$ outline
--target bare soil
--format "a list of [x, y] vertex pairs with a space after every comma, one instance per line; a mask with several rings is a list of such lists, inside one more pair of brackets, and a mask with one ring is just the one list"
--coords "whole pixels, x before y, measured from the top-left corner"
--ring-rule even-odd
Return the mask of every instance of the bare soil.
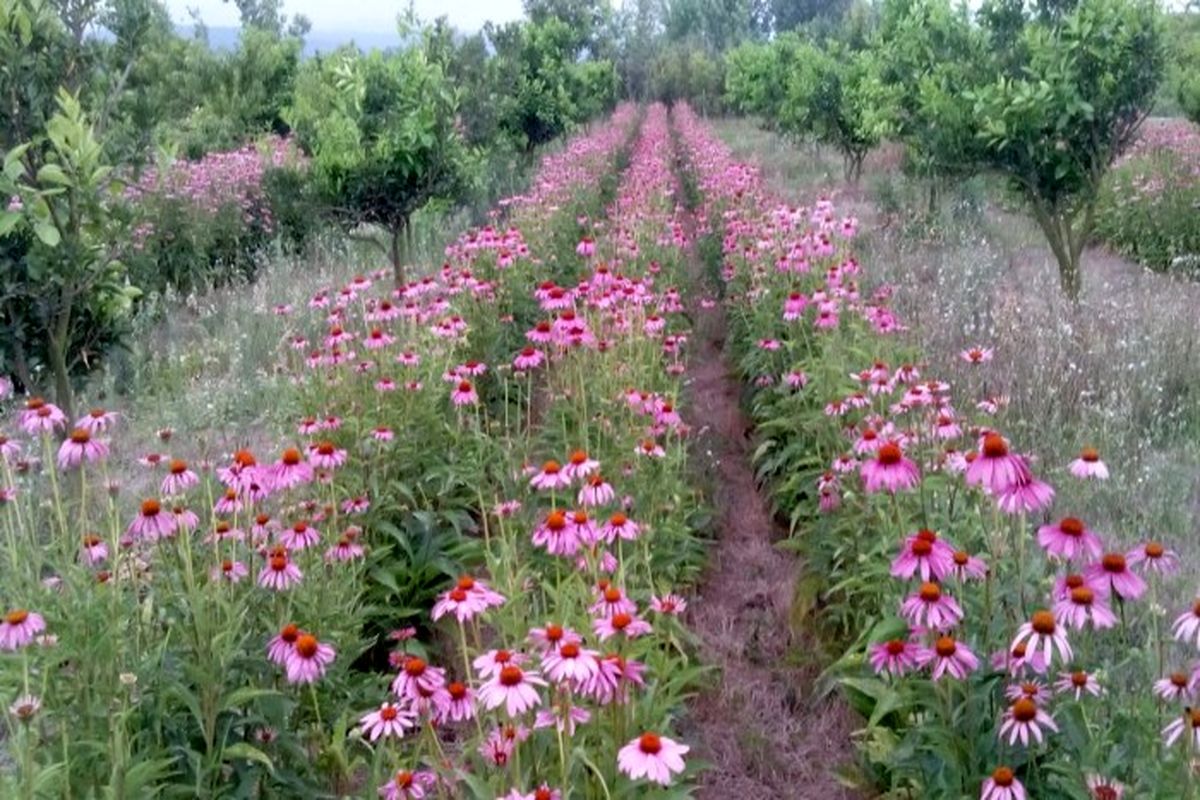
[[[697, 441], [694, 456], [711, 480], [718, 532], [707, 575], [691, 608], [689, 625], [701, 640], [700, 659], [720, 670], [693, 703], [688, 741], [698, 742], [694, 754], [713, 765], [701, 778], [698, 798], [804, 798], [832, 800], [857, 796], [836, 782], [832, 771], [853, 759], [853, 718], [839, 697], [819, 698], [813, 693], [818, 667], [797, 657], [808, 649], [805, 632], [790, 624], [794, 585], [803, 564], [774, 545], [787, 534], [772, 519], [768, 504], [755, 482], [750, 459], [750, 423], [740, 407], [740, 384], [724, 359], [725, 317], [720, 304], [711, 309], [696, 309], [689, 380], [690, 422]], [[693, 257], [692, 286], [704, 286], [703, 264]]]

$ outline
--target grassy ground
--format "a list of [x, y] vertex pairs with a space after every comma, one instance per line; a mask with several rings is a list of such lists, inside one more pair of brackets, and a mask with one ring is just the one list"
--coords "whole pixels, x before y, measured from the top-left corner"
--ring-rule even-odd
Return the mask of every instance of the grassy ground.
[[[1125, 543], [1158, 537], [1184, 552], [1188, 564], [1200, 564], [1200, 323], [1200, 285], [1152, 273], [1098, 248], [1085, 254], [1085, 296], [1076, 310], [1058, 292], [1056, 267], [1037, 227], [994, 179], [974, 178], [943, 190], [938, 214], [929, 215], [927, 188], [902, 176], [894, 149], [873, 154], [857, 187], [842, 182], [840, 158], [831, 150], [791, 144], [743, 119], [716, 120], [716, 128], [738, 157], [759, 163], [770, 186], [789, 202], [809, 203], [821, 194], [832, 198], [840, 212], [857, 215], [862, 222], [863, 258], [868, 276], [897, 286], [897, 307], [928, 358], [929, 372], [952, 380], [960, 404], [981, 394], [1006, 396], [1010, 401], [1001, 428], [1013, 434], [1017, 448], [1035, 453], [1043, 463], [1038, 469], [1059, 489], [1058, 514], [1069, 508], [1085, 516], [1095, 528]], [[1104, 487], [1082, 486], [1064, 470], [1084, 445], [1097, 446], [1114, 475]], [[996, 348], [995, 361], [985, 370], [972, 369], [957, 359], [959, 350], [978, 344]]]

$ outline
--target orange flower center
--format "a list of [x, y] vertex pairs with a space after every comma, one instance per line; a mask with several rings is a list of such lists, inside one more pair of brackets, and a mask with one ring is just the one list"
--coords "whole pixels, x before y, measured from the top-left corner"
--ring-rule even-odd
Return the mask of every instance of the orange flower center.
[[404, 666], [406, 674], [412, 677], [419, 677], [425, 673], [427, 666], [426, 662], [422, 659], [418, 657], [412, 657], [407, 660]]
[[1071, 674], [1071, 681], [1072, 685], [1078, 688], [1082, 688], [1086, 686], [1088, 682], [1088, 673], [1081, 671], [1076, 671]]
[[617, 630], [622, 630], [632, 623], [632, 617], [630, 614], [623, 612], [612, 615], [611, 621], [612, 627]]
[[507, 665], [501, 669], [499, 676], [499, 682], [506, 687], [512, 687], [521, 684], [523, 680], [523, 672], [519, 667], [512, 665]]
[[142, 515], [146, 517], [154, 517], [162, 510], [159, 501], [151, 499], [142, 501], [140, 509]]
[[992, 775], [992, 779], [995, 784], [1000, 787], [1005, 788], [1012, 786], [1015, 781], [1015, 776], [1012, 770], [1007, 767], [1000, 767], [995, 769]]
[[78, 428], [72, 431], [70, 435], [70, 439], [74, 444], [81, 445], [86, 444], [90, 441], [91, 437], [90, 433], [86, 430]]
[[1008, 446], [1003, 437], [995, 433], [989, 433], [984, 438], [982, 448], [983, 455], [988, 458], [1000, 458], [1008, 455], [1009, 451]]
[[4, 620], [10, 625], [15, 626], [23, 624], [29, 618], [29, 611], [22, 609], [17, 609], [7, 613]]
[[922, 583], [919, 593], [921, 600], [928, 603], [937, 602], [941, 597], [940, 587], [936, 583], [930, 582]]
[[881, 447], [878, 452], [878, 463], [888, 466], [899, 464], [902, 459], [902, 452], [899, 446], [895, 443], [889, 442]]
[[1144, 550], [1144, 553], [1147, 558], [1154, 559], [1162, 558], [1165, 554], [1165, 548], [1161, 543], [1154, 541], [1146, 543]]
[[1071, 599], [1074, 604], [1079, 605], [1085, 605], [1090, 606], [1094, 600], [1094, 591], [1089, 587], [1085, 586], [1081, 586], [1071, 590]]
[[302, 456], [299, 450], [295, 448], [288, 448], [283, 451], [281, 461], [288, 466], [294, 466], [299, 464], [302, 460]]
[[935, 651], [938, 656], [942, 658], [948, 658], [952, 656], [956, 653], [957, 647], [955, 640], [949, 636], [942, 636], [935, 642]]
[[553, 531], [562, 531], [566, 526], [566, 516], [562, 511], [555, 510], [550, 513], [547, 518], [546, 524], [549, 529]]
[[962, 567], [967, 565], [970, 557], [968, 553], [962, 550], [954, 552], [953, 557], [954, 563], [958, 566]]
[[475, 588], [476, 582], [471, 576], [463, 576], [458, 579], [457, 588], [465, 591], [469, 591]]
[[1042, 635], [1051, 635], [1055, 633], [1056, 629], [1056, 623], [1052, 613], [1046, 610], [1039, 610], [1032, 615], [1031, 622], [1032, 627], [1035, 632]]
[[1092, 447], [1084, 447], [1081, 452], [1081, 459], [1086, 462], [1090, 463], [1094, 463], [1100, 460], [1099, 454], [1097, 449]]
[[380, 718], [385, 721], [389, 722], [395, 720], [398, 715], [398, 713], [395, 707], [389, 704], [383, 707], [380, 711]]
[[1085, 527], [1082, 521], [1077, 518], [1071, 517], [1067, 517], [1060, 522], [1059, 527], [1062, 533], [1072, 537], [1079, 537], [1083, 535]]
[[933, 547], [932, 543], [926, 539], [918, 538], [912, 542], [911, 549], [912, 554], [918, 557], [924, 557], [928, 556], [932, 553]]
[[577, 658], [581, 653], [579, 645], [569, 641], [560, 648], [560, 655], [565, 658]]
[[1177, 672], [1171, 674], [1169, 677], [1170, 682], [1177, 688], [1185, 688], [1188, 684], [1189, 681], [1188, 676], [1182, 673]]
[[1064, 580], [1065, 586], [1069, 589], [1075, 589], [1084, 586], [1084, 580], [1082, 576], [1077, 574], [1070, 574]]
[[639, 747], [642, 752], [648, 755], [656, 755], [661, 751], [662, 745], [660, 737], [653, 733], [647, 732], [642, 734], [639, 740]]
[[318, 642], [316, 638], [310, 634], [302, 634], [296, 639], [295, 648], [297, 654], [306, 659], [311, 659], [318, 653]]
[[455, 681], [448, 684], [447, 691], [453, 700], [461, 700], [467, 695], [467, 688], [463, 683]]
[[1012, 715], [1015, 720], [1022, 723], [1030, 722], [1036, 718], [1038, 709], [1036, 703], [1030, 697], [1022, 697], [1013, 703], [1012, 707]]
[[888, 655], [895, 657], [900, 655], [906, 650], [906, 642], [903, 640], [889, 640], [885, 645]]

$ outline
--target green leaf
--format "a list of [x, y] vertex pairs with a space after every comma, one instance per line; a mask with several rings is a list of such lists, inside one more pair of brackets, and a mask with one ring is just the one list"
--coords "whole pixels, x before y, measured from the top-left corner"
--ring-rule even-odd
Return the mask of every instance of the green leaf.
[[61, 242], [61, 237], [57, 227], [50, 222], [46, 221], [39, 221], [34, 223], [34, 231], [38, 238], [45, 244], [50, 247], [55, 247]]
[[51, 163], [43, 166], [37, 173], [37, 180], [42, 184], [48, 183], [63, 186], [71, 186], [72, 182], [60, 165]]
[[14, 229], [23, 216], [17, 212], [6, 212], [0, 212], [0, 238], [4, 237]]
[[259, 763], [266, 767], [273, 774], [275, 770], [272, 760], [261, 750], [245, 742], [239, 742], [226, 747], [223, 752], [223, 760], [233, 760], [238, 759], [251, 761]]

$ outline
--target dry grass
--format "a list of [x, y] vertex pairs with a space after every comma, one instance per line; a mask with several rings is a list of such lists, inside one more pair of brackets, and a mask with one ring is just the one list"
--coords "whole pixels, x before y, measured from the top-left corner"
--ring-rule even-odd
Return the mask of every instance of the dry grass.
[[[1036, 227], [994, 181], [975, 179], [945, 194], [941, 212], [934, 220], [924, 214], [924, 189], [899, 174], [894, 151], [872, 155], [858, 188], [844, 185], [835, 152], [788, 144], [746, 120], [722, 120], [714, 124], [738, 157], [759, 163], [769, 184], [787, 200], [803, 203], [823, 193], [863, 221], [862, 257], [872, 277], [897, 286], [897, 306], [928, 359], [928, 372], [948, 378], [958, 389], [961, 404], [980, 393], [1008, 395], [1011, 403], [1000, 424], [1020, 448], [1034, 452], [1041, 460], [1039, 469], [1059, 490], [1058, 510], [1073, 509], [1118, 542], [1160, 537], [1182, 551], [1188, 565], [1200, 564], [1200, 306], [1200, 285], [1153, 273], [1096, 247], [1085, 253], [1085, 296], [1076, 310], [1058, 292], [1056, 266]], [[1097, 446], [1113, 472], [1113, 479], [1101, 487], [1083, 485], [1066, 475], [1065, 466], [1085, 444]], [[961, 349], [979, 343], [996, 347], [996, 360], [984, 373], [973, 371], [955, 357]]]

